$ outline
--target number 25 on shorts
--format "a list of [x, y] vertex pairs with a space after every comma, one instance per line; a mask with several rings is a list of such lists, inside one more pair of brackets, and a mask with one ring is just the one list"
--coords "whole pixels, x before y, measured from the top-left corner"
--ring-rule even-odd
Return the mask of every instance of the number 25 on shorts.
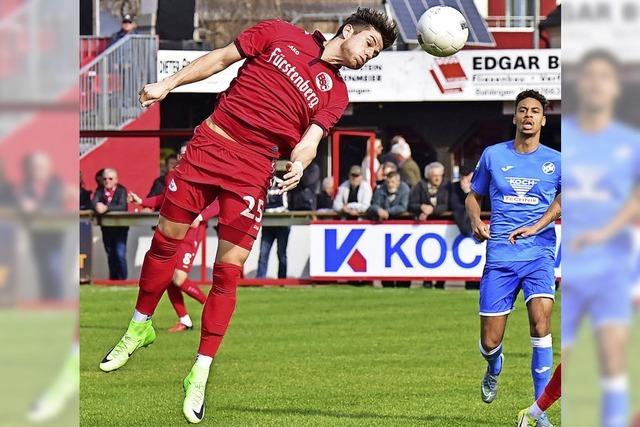
[[241, 212], [241, 215], [253, 220], [258, 223], [260, 223], [262, 219], [264, 204], [264, 200], [259, 198], [256, 210], [257, 214], [251, 213], [256, 205], [256, 201], [254, 197], [248, 195], [242, 197], [248, 204], [247, 208]]

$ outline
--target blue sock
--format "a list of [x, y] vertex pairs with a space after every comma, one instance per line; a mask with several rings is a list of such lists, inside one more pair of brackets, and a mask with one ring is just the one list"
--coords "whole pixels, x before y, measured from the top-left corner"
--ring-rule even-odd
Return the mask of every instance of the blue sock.
[[501, 357], [503, 348], [502, 343], [494, 349], [490, 351], [485, 350], [480, 341], [479, 348], [481, 353], [484, 358], [488, 363], [489, 367], [489, 372], [494, 375], [500, 374], [502, 367], [502, 359]]
[[547, 384], [550, 380], [553, 372], [553, 360], [552, 337], [550, 334], [544, 337], [531, 337], [532, 350], [531, 371], [535, 393], [534, 398], [538, 399], [543, 392]]
[[601, 411], [602, 421], [601, 425], [604, 427], [625, 427], [628, 425], [629, 409], [629, 394], [626, 375], [607, 379], [602, 381], [602, 406]]

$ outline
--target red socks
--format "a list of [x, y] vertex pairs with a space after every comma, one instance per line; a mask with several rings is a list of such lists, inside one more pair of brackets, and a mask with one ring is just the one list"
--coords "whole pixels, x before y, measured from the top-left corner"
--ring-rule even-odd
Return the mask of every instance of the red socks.
[[187, 278], [180, 287], [182, 291], [188, 295], [202, 304], [204, 304], [207, 298], [207, 297], [197, 284]]
[[167, 288], [167, 293], [170, 301], [178, 317], [183, 317], [188, 314], [184, 301], [183, 295], [182, 294], [182, 290], [178, 286], [173, 283]]
[[242, 267], [232, 264], [218, 262], [214, 264], [213, 273], [213, 285], [210, 292], [203, 309], [202, 317], [201, 338], [198, 354], [214, 357], [216, 354], [232, 317], [236, 304], [236, 291], [238, 281], [242, 274]]
[[156, 229], [151, 244], [150, 250], [146, 253], [140, 276], [138, 297], [136, 305], [136, 309], [141, 313], [151, 316], [155, 310], [162, 295], [172, 281], [173, 271], [175, 267], [175, 255], [181, 240], [170, 238], [163, 235], [160, 231]]
[[556, 368], [550, 381], [545, 388], [544, 392], [541, 395], [536, 402], [538, 406], [542, 411], [546, 411], [551, 405], [561, 397], [561, 364]]

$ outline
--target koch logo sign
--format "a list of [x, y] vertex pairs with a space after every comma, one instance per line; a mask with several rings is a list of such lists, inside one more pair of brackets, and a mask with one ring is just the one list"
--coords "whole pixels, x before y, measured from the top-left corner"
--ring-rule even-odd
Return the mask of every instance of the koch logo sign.
[[325, 270], [328, 272], [337, 272], [345, 262], [349, 265], [354, 272], [367, 272], [367, 263], [366, 259], [358, 249], [355, 249], [357, 244], [365, 230], [363, 229], [352, 229], [341, 243], [338, 244], [337, 229], [326, 229], [324, 238], [325, 246]]

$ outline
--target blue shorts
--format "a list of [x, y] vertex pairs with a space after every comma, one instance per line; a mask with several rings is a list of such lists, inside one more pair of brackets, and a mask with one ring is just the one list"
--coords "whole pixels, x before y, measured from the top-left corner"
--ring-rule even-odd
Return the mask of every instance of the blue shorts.
[[522, 289], [524, 294], [525, 304], [534, 297], [544, 297], [555, 299], [555, 286], [554, 259], [547, 257], [529, 261], [505, 261], [486, 263], [480, 283], [480, 316], [497, 316], [509, 314], [513, 310], [518, 293]]
[[618, 269], [605, 274], [573, 281], [569, 278], [563, 278], [562, 291], [563, 300], [562, 309], [562, 346], [568, 346], [572, 345], [584, 317], [588, 317], [593, 329], [597, 330], [603, 326], [611, 324], [626, 325], [631, 323], [633, 310], [632, 289], [633, 277]]

